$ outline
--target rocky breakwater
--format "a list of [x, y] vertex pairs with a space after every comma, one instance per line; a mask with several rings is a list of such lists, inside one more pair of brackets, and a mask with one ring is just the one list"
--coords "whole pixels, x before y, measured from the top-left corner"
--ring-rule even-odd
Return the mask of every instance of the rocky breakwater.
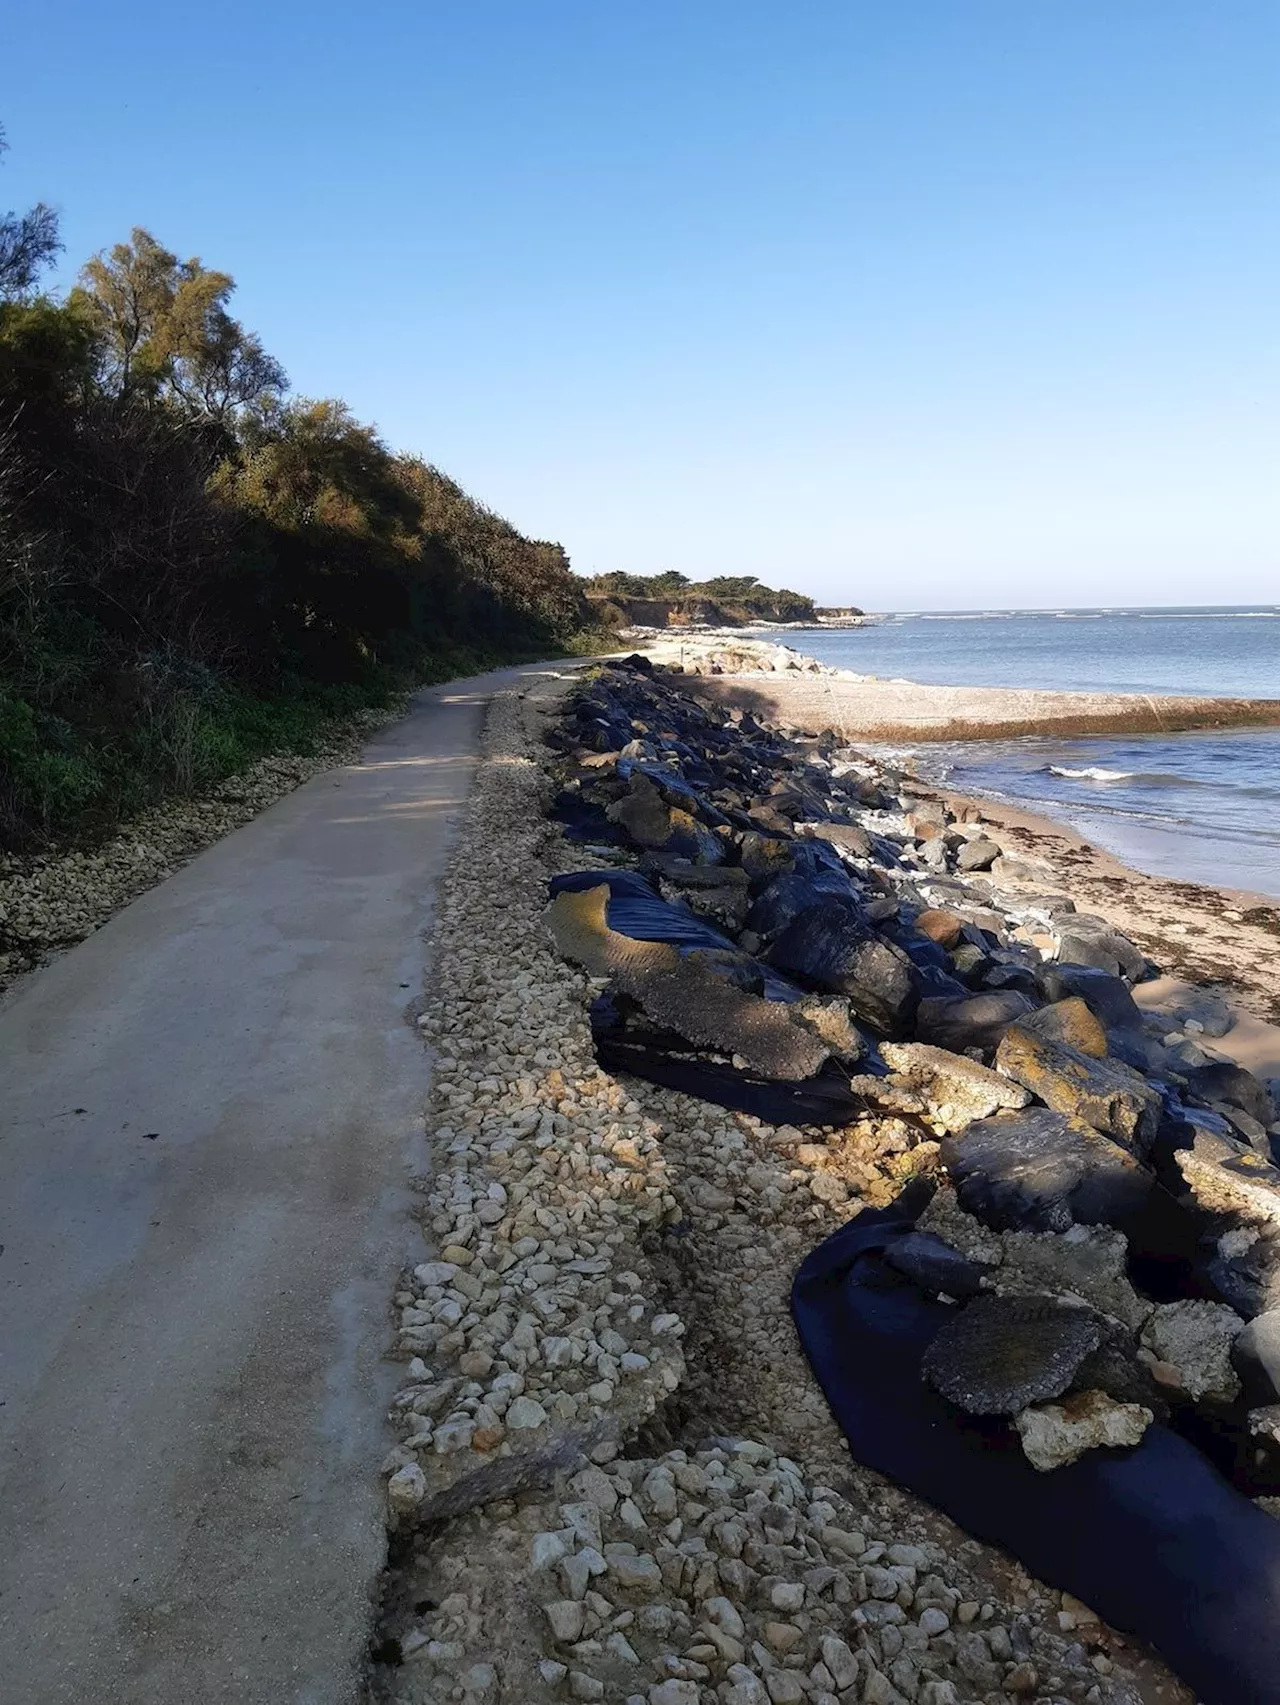
[[[584, 947], [580, 907], [594, 903], [594, 929], [676, 941], [660, 980], [721, 978], [740, 998], [685, 1021], [642, 978], [615, 979], [594, 1008], [597, 1048], [638, 1075], [777, 1120], [791, 1104], [795, 1123], [835, 1147], [850, 1127], [880, 1124], [909, 1159], [901, 1174], [927, 1175], [938, 1191], [921, 1224], [953, 1255], [979, 1254], [970, 1304], [958, 1306], [945, 1362], [921, 1370], [962, 1412], [1006, 1416], [1036, 1466], [1048, 1471], [1087, 1450], [1133, 1444], [1156, 1415], [1183, 1429], [1253, 1495], [1280, 1492], [1280, 1177], [1275, 1089], [1214, 1052], [1210, 1026], [1141, 1014], [1130, 990], [1156, 968], [1104, 918], [1079, 913], [1069, 895], [1028, 892], [1028, 869], [1006, 858], [972, 807], [957, 818], [930, 791], [842, 746], [830, 730], [786, 741], [745, 713], [708, 710], [642, 661], [606, 673], [576, 695], [557, 741], [563, 756], [557, 814], [595, 857], [634, 868], [672, 915], [663, 926], [640, 920], [616, 881], [576, 888], [574, 929], [564, 894], [548, 916], [563, 952], [608, 978], [609, 958]], [[785, 1072], [753, 1053], [747, 1031], [772, 1004], [794, 1040]], [[1029, 1377], [1000, 1381], [1000, 1368], [1026, 1370], [1033, 1345], [1044, 1353]], [[682, 925], [681, 914], [715, 930], [715, 940]], [[931, 1294], [957, 1294], [924, 1278]]]
[[[923, 1506], [849, 1462], [789, 1326], [786, 1295], [797, 1260], [868, 1200], [888, 1200], [937, 1145], [926, 1116], [871, 1107], [838, 1129], [770, 1122], [600, 1069], [587, 1009], [616, 979], [674, 1023], [691, 1011], [669, 956], [611, 926], [598, 901], [566, 909], [585, 966], [567, 964], [542, 925], [549, 878], [617, 878], [634, 859], [616, 844], [570, 843], [540, 816], [569, 769], [595, 779], [614, 766], [564, 753], [566, 739], [624, 673], [595, 679], [565, 719], [548, 689], [495, 702], [473, 799], [439, 908], [432, 985], [419, 1025], [437, 1055], [430, 1128], [436, 1170], [422, 1185], [422, 1219], [432, 1256], [406, 1271], [396, 1302], [404, 1382], [392, 1414], [401, 1440], [384, 1463], [393, 1541], [371, 1689], [379, 1702], [624, 1700], [633, 1705], [757, 1705], [1045, 1700], [1134, 1705], [1124, 1647], [1088, 1612], [964, 1541]], [[808, 1073], [824, 1055], [841, 1062], [846, 1095], [868, 1044], [840, 997], [792, 992], [788, 1064]], [[708, 916], [742, 918], [742, 866], [694, 866], [703, 873]], [[950, 1095], [1016, 1106], [1027, 1092], [964, 1060]], [[923, 1107], [935, 1062], [925, 1048], [897, 1093], [911, 1109]], [[706, 944], [694, 989], [746, 956]], [[766, 1087], [778, 1054], [727, 1067]], [[742, 1026], [743, 1007], [711, 1002], [701, 1022]], [[625, 820], [650, 835], [656, 811], [614, 812]], [[744, 1041], [777, 1047], [780, 1033], [746, 1028]], [[764, 967], [758, 986], [778, 992], [783, 979]]]
[[788, 645], [777, 641], [745, 638], [730, 631], [687, 632], [674, 636], [641, 629], [629, 630], [637, 639], [643, 636], [650, 660], [673, 673], [698, 677], [747, 675], [786, 676], [834, 676], [854, 680], [862, 678], [837, 671]]

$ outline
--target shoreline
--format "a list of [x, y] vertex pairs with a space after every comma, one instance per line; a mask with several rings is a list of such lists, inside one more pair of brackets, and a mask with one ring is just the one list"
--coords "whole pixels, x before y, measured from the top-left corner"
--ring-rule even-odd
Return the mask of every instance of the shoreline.
[[1069, 738], [1111, 734], [1176, 733], [1195, 730], [1280, 726], [1280, 699], [1193, 697], [982, 687], [938, 686], [829, 671], [812, 659], [801, 659], [794, 668], [770, 673], [747, 671], [698, 675], [698, 694], [727, 708], [742, 708], [773, 723], [832, 728], [849, 743], [989, 741], [1040, 735]]
[[1028, 867], [1014, 886], [1023, 893], [1059, 886], [1071, 895], [1080, 911], [1097, 911], [1134, 940], [1161, 969], [1163, 976], [1147, 986], [1153, 1007], [1185, 985], [1213, 988], [1240, 1015], [1237, 1025], [1213, 1046], [1262, 1076], [1280, 1076], [1280, 901], [1264, 894], [1146, 874], [1094, 844], [1070, 826], [1016, 805], [943, 787], [919, 789], [944, 801], [954, 812], [970, 806], [1011, 858]]
[[[1058, 886], [1076, 898], [1080, 910], [1099, 911], [1127, 932], [1173, 977], [1216, 988], [1253, 1023], [1272, 1030], [1280, 1021], [1280, 896], [1149, 872], [1096, 844], [1067, 822], [1004, 800], [918, 779], [913, 790], [976, 809], [1018, 860], [1039, 862], [1043, 871], [1030, 887]], [[1200, 727], [1244, 726], [1243, 708], [1264, 706], [1270, 714], [1259, 726], [1280, 724], [1280, 701], [1143, 699], [1148, 727], [1139, 727], [1143, 712], [1096, 708], [1087, 717], [1062, 715], [1074, 702], [1127, 701], [1138, 696], [993, 688], [947, 688], [850, 676], [793, 651], [782, 665], [775, 660], [778, 647], [769, 646], [773, 667], [705, 675], [686, 668], [691, 692], [714, 707], [743, 709], [776, 727], [833, 728], [849, 746], [956, 738], [953, 725], [936, 720], [959, 700], [971, 711], [966, 738], [991, 740], [1037, 734], [1181, 732]], [[1249, 1042], [1251, 1068], [1280, 1076], [1280, 1029]], [[706, 657], [750, 651], [746, 641], [705, 640]], [[874, 713], [888, 702], [903, 709], [896, 722], [885, 723]], [[656, 662], [666, 662], [667, 643], [647, 649]], [[1023, 711], [1018, 719], [1000, 715], [1013, 702]], [[1223, 714], [1233, 710], [1243, 717], [1238, 723]]]

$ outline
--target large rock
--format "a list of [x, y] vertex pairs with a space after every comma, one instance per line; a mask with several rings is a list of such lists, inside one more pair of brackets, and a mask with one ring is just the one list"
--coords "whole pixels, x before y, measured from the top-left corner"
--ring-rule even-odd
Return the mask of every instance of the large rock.
[[1000, 1237], [1004, 1258], [995, 1281], [1002, 1291], [1020, 1288], [1045, 1293], [1067, 1294], [1116, 1319], [1131, 1331], [1137, 1331], [1149, 1316], [1154, 1305], [1135, 1291], [1127, 1273], [1128, 1244], [1125, 1235], [1109, 1227], [1076, 1225], [1064, 1233], [1006, 1232]]
[[1022, 1021], [1023, 1027], [1048, 1040], [1064, 1044], [1094, 1058], [1104, 1058], [1108, 1052], [1108, 1037], [1103, 1024], [1080, 997], [1074, 996], [1043, 1007]]
[[970, 1414], [1013, 1416], [1030, 1404], [1059, 1396], [1069, 1388], [1079, 1368], [1104, 1339], [1104, 1321], [1091, 1309], [1063, 1305], [1048, 1297], [982, 1296], [971, 1301], [941, 1328], [925, 1352], [921, 1367], [929, 1383], [956, 1405]]
[[854, 908], [833, 899], [810, 906], [783, 929], [766, 955], [772, 966], [817, 989], [847, 996], [856, 1016], [883, 1035], [901, 1034], [910, 1021], [918, 1001], [915, 979], [908, 956], [876, 934]]
[[724, 842], [687, 810], [667, 804], [653, 781], [644, 773], [636, 772], [631, 776], [629, 793], [609, 806], [606, 812], [608, 819], [623, 829], [634, 844], [644, 849], [661, 851], [702, 864], [719, 864], [725, 857]]
[[872, 841], [867, 831], [857, 825], [822, 821], [812, 822], [796, 822], [795, 827], [797, 834], [806, 837], [822, 839], [844, 852], [854, 857], [867, 858], [872, 855]]
[[764, 1076], [786, 1081], [811, 1077], [829, 1057], [829, 1049], [811, 1030], [793, 1020], [788, 1006], [745, 992], [726, 977], [724, 965], [682, 953], [669, 943], [637, 941], [612, 930], [607, 923], [608, 886], [559, 893], [547, 911], [547, 922], [560, 952], [594, 974], [612, 977], [616, 987], [635, 1001], [652, 1020], [697, 1045], [740, 1057]]
[[967, 840], [959, 847], [956, 857], [957, 868], [967, 872], [988, 871], [1000, 855], [1001, 850], [997, 843], [984, 837]]
[[961, 1136], [944, 1139], [940, 1156], [954, 1181], [961, 1207], [994, 1229], [1066, 1232], [1073, 1224], [1108, 1225], [1126, 1229], [1140, 1221], [1155, 1186], [1155, 1177], [1121, 1146], [1082, 1121], [1048, 1109], [1031, 1107], [1021, 1112], [999, 1114], [971, 1124]]
[[1142, 1328], [1141, 1343], [1158, 1361], [1177, 1371], [1177, 1385], [1190, 1399], [1226, 1403], [1238, 1396], [1241, 1384], [1232, 1363], [1232, 1345], [1244, 1326], [1239, 1316], [1226, 1305], [1197, 1300], [1184, 1300], [1156, 1306]]
[[1246, 1147], [1243, 1142], [1189, 1125], [1194, 1134], [1189, 1146], [1178, 1148], [1171, 1156], [1185, 1184], [1188, 1205], [1213, 1228], [1216, 1241], [1206, 1275], [1219, 1297], [1244, 1316], [1251, 1317], [1280, 1307], [1280, 1170]]
[[927, 908], [916, 917], [915, 926], [918, 931], [944, 949], [951, 949], [959, 942], [964, 929], [964, 920], [952, 911], [939, 908]]
[[766, 835], [754, 829], [742, 834], [739, 852], [741, 866], [751, 880], [764, 880], [793, 868], [793, 855], [790, 840]]
[[1142, 1031], [1143, 1016], [1127, 984], [1116, 974], [1088, 966], [1072, 964], [1050, 964], [1038, 968], [1037, 977], [1046, 1001], [1055, 1002], [1078, 996], [1109, 1030]]
[[974, 1048], [986, 1055], [993, 1054], [1009, 1027], [1034, 1009], [1032, 1001], [1023, 993], [1013, 990], [1003, 990], [963, 997], [926, 997], [921, 1000], [916, 1015], [916, 1034], [919, 1040], [960, 1054]]
[[1154, 1418], [1152, 1410], [1137, 1404], [1117, 1402], [1105, 1392], [1091, 1389], [1065, 1398], [1061, 1403], [1030, 1407], [1013, 1418], [1025, 1454], [1035, 1469], [1048, 1472], [1075, 1462], [1090, 1449], [1131, 1447], [1138, 1445]]
[[1146, 975], [1147, 965], [1145, 957], [1133, 943], [1106, 920], [1089, 914], [1072, 913], [1055, 917], [1054, 927], [1058, 942], [1058, 957], [1061, 962], [1095, 968], [1113, 975], [1122, 975], [1135, 982]]
[[791, 870], [774, 877], [760, 891], [753, 902], [747, 917], [748, 927], [765, 940], [778, 934], [803, 913], [826, 900], [832, 900], [860, 915], [861, 909], [847, 878], [833, 878], [828, 872], [815, 876]]
[[1117, 1138], [1141, 1158], [1150, 1150], [1158, 1131], [1162, 1108], [1160, 1095], [1135, 1070], [1111, 1059], [1097, 1059], [1063, 1043], [1051, 1041], [1019, 1023], [1009, 1027], [996, 1053], [997, 1068], [1038, 1096], [1052, 1109], [1082, 1119], [1098, 1130]]
[[1274, 1405], [1280, 1402], [1280, 1309], [1273, 1309], [1251, 1320], [1233, 1340], [1231, 1351], [1232, 1364], [1241, 1381], [1245, 1400], [1251, 1406]]
[[1277, 1117], [1270, 1093], [1260, 1080], [1243, 1067], [1228, 1061], [1213, 1061], [1186, 1071], [1189, 1096], [1212, 1106], [1236, 1107], [1265, 1128]]
[[953, 1298], [966, 1299], [981, 1294], [984, 1269], [934, 1233], [916, 1230], [893, 1241], [885, 1250], [885, 1263], [924, 1291], [934, 1295], [944, 1294]]
[[963, 1055], [918, 1042], [897, 1043], [885, 1042], [880, 1049], [886, 1064], [920, 1092], [932, 1117], [949, 1131], [961, 1131], [975, 1120], [989, 1116], [999, 1110], [1024, 1108], [1030, 1101], [1028, 1091]]

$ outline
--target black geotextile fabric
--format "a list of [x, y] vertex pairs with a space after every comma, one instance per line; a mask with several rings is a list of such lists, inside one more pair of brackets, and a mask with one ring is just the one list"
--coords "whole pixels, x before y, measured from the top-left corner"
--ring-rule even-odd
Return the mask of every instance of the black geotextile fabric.
[[[629, 870], [576, 872], [554, 876], [548, 886], [552, 898], [565, 891], [579, 892], [605, 885], [611, 890], [606, 912], [609, 928], [634, 940], [665, 942], [678, 947], [728, 950], [738, 955], [742, 951], [730, 937], [698, 917], [686, 904], [665, 901], [643, 876]], [[801, 997], [801, 989], [760, 961], [756, 961], [764, 982], [764, 995], [773, 1001], [792, 1002]]]
[[921, 1293], [884, 1263], [884, 1250], [914, 1228], [919, 1203], [909, 1191], [887, 1210], [866, 1211], [822, 1244], [805, 1260], [795, 1279], [791, 1305], [803, 1347], [855, 1458], [931, 1501], [973, 1536], [1011, 1552], [1037, 1577], [1078, 1597], [1112, 1625], [1149, 1643], [1206, 1705], [1280, 1705], [1280, 1524], [1231, 1487], [1193, 1445], [1167, 1427], [1152, 1425], [1136, 1449], [1092, 1451], [1076, 1463], [1045, 1473], [1028, 1464], [1010, 1427], [961, 1416], [921, 1378], [922, 1353], [954, 1309]]

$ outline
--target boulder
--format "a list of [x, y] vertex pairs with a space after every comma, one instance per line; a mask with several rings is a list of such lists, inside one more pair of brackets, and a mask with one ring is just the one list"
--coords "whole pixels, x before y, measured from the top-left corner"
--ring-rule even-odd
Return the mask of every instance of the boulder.
[[1280, 1309], [1273, 1309], [1252, 1319], [1234, 1338], [1231, 1348], [1232, 1364], [1241, 1382], [1245, 1401], [1252, 1407], [1280, 1403]]
[[915, 918], [915, 928], [943, 949], [950, 949], [960, 941], [965, 921], [953, 912], [937, 908], [927, 908]]
[[684, 955], [669, 943], [634, 940], [611, 929], [607, 921], [608, 886], [602, 883], [599, 887], [559, 893], [546, 912], [547, 923], [560, 952], [595, 975], [610, 976], [618, 989], [635, 1001], [652, 1020], [698, 1046], [738, 1056], [764, 1077], [793, 1081], [811, 1077], [829, 1057], [829, 1050], [807, 1027], [793, 1021], [788, 1006], [747, 993], [725, 977], [722, 963], [713, 965], [695, 953]]
[[1080, 997], [1110, 1032], [1116, 1029], [1142, 1031], [1143, 1016], [1127, 984], [1117, 975], [1108, 971], [1077, 964], [1056, 964], [1039, 967], [1037, 975], [1045, 1001], [1056, 1002], [1075, 996]]
[[1269, 1091], [1255, 1075], [1232, 1061], [1213, 1061], [1186, 1072], [1188, 1096], [1211, 1106], [1238, 1108], [1263, 1127], [1270, 1125], [1276, 1116]]
[[630, 778], [629, 793], [606, 808], [606, 818], [623, 830], [634, 844], [642, 848], [663, 851], [700, 864], [717, 864], [725, 860], [724, 842], [688, 811], [666, 803], [657, 787], [648, 776], [637, 771]]
[[825, 900], [832, 900], [859, 915], [861, 909], [854, 891], [846, 878], [832, 876], [824, 872], [813, 875], [791, 870], [772, 878], [760, 891], [753, 902], [747, 917], [748, 928], [764, 939], [778, 934], [799, 915]]
[[1159, 1094], [1133, 1069], [1112, 1059], [1098, 1059], [1060, 1042], [1051, 1041], [1018, 1023], [1007, 1030], [995, 1055], [998, 1069], [1040, 1097], [1052, 1109], [1078, 1118], [1121, 1141], [1141, 1158], [1152, 1148], [1163, 1108]]
[[922, 1041], [959, 1053], [975, 1048], [986, 1054], [993, 1053], [1009, 1027], [1033, 1010], [1033, 1002], [1024, 994], [1013, 989], [975, 994], [965, 998], [927, 997], [920, 1001], [916, 1017], [916, 1035]]
[[969, 872], [989, 870], [1002, 851], [996, 842], [984, 837], [968, 840], [959, 848], [956, 856], [956, 865], [958, 869]]
[[1238, 1315], [1226, 1305], [1197, 1300], [1184, 1300], [1156, 1306], [1141, 1330], [1141, 1343], [1157, 1361], [1177, 1370], [1178, 1388], [1192, 1399], [1229, 1403], [1240, 1393], [1240, 1382], [1232, 1363], [1231, 1349], [1244, 1324]]
[[1237, 1225], [1219, 1236], [1206, 1266], [1205, 1275], [1216, 1297], [1248, 1320], [1280, 1309], [1280, 1226]]
[[744, 832], [741, 838], [739, 855], [742, 868], [753, 881], [767, 879], [793, 867], [793, 857], [790, 842], [786, 839], [769, 836], [754, 830]]
[[1107, 1032], [1101, 1022], [1080, 997], [1074, 996], [1043, 1007], [1022, 1021], [1025, 1028], [1048, 1040], [1065, 1044], [1084, 1054], [1101, 1059], [1108, 1054]]
[[1088, 914], [1072, 913], [1054, 917], [1054, 930], [1058, 943], [1058, 959], [1062, 963], [1095, 968], [1112, 975], [1122, 975], [1135, 982], [1147, 974], [1146, 958], [1131, 941], [1104, 919]]
[[1126, 1229], [1139, 1222], [1155, 1187], [1155, 1177], [1125, 1149], [1083, 1121], [1049, 1109], [1034, 1107], [973, 1122], [961, 1136], [945, 1138], [940, 1155], [955, 1184], [960, 1206], [995, 1230], [1067, 1231], [1073, 1224], [1108, 1225]]
[[1136, 1293], [1127, 1274], [1128, 1243], [1124, 1234], [1109, 1227], [1076, 1224], [1064, 1233], [1005, 1232], [1000, 1239], [1004, 1258], [997, 1277], [998, 1289], [1023, 1288], [1040, 1293], [1068, 1294], [1119, 1321], [1131, 1331], [1138, 1331], [1152, 1311], [1153, 1303]]
[[880, 1050], [885, 1063], [920, 1093], [931, 1116], [949, 1131], [961, 1131], [975, 1120], [989, 1116], [999, 1110], [1024, 1108], [1030, 1101], [1029, 1092], [966, 1056], [918, 1042], [884, 1043]]
[[766, 955], [770, 964], [814, 988], [847, 996], [857, 1017], [882, 1034], [901, 1035], [915, 1011], [918, 997], [911, 963], [905, 954], [874, 932], [853, 907], [830, 898], [811, 906], [783, 928]]
[[867, 831], [857, 825], [820, 821], [816, 822], [797, 822], [795, 826], [797, 834], [805, 837], [822, 839], [853, 857], [866, 858], [872, 856], [872, 841]]
[[1212, 1039], [1224, 1037], [1236, 1023], [1235, 1015], [1224, 999], [1205, 989], [1189, 988], [1162, 1002], [1160, 1010], [1176, 1019], [1181, 1026], [1194, 1028], [1197, 1033]]
[[1250, 1318], [1280, 1306], [1280, 1170], [1237, 1140], [1189, 1124], [1184, 1129], [1194, 1132], [1190, 1145], [1173, 1150], [1172, 1159], [1185, 1184], [1187, 1204], [1215, 1229], [1216, 1243], [1205, 1274], [1217, 1295], [1243, 1316]]
[[839, 997], [826, 998], [811, 993], [790, 1005], [793, 1018], [813, 1031], [830, 1050], [832, 1057], [847, 1065], [855, 1063], [868, 1053], [868, 1041], [852, 1022], [849, 1001]]
[[1016, 1415], [1013, 1420], [1027, 1458], [1037, 1470], [1046, 1472], [1068, 1465], [1092, 1449], [1133, 1447], [1139, 1443], [1155, 1417], [1150, 1409], [1137, 1404], [1117, 1402], [1104, 1391], [1089, 1389], [1064, 1398], [1061, 1403], [1034, 1406]]
[[1032, 1403], [1058, 1397], [1070, 1387], [1079, 1367], [1104, 1339], [1104, 1321], [1090, 1309], [1064, 1305], [1049, 1297], [984, 1295], [970, 1302], [942, 1326], [925, 1351], [921, 1368], [929, 1384], [969, 1414], [1013, 1416]]

